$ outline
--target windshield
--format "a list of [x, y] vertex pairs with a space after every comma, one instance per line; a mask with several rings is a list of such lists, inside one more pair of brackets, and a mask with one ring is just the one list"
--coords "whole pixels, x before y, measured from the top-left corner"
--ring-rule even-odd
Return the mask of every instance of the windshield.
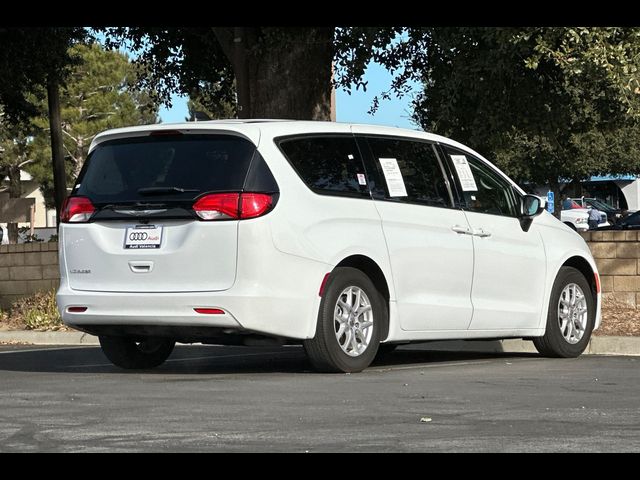
[[256, 149], [252, 143], [239, 137], [229, 135], [177, 134], [128, 138], [109, 141], [100, 144], [90, 153], [72, 194], [86, 196], [96, 204], [117, 203], [190, 201], [202, 193], [216, 191], [241, 191], [252, 157]]
[[607, 211], [615, 210], [614, 208], [607, 204], [598, 200], [587, 200], [587, 203], [592, 206], [600, 210]]

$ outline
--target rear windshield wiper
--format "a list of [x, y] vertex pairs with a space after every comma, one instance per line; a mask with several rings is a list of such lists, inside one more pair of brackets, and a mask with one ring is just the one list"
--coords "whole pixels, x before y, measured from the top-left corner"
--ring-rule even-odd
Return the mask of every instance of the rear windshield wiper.
[[154, 195], [171, 194], [175, 194], [191, 192], [198, 192], [201, 190], [195, 189], [188, 189], [172, 186], [170, 187], [153, 187], [141, 188], [137, 190], [137, 193], [141, 195]]

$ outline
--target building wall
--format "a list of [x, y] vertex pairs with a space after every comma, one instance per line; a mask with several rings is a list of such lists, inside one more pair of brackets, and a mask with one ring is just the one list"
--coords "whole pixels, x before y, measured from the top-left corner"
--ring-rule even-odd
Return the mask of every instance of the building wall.
[[621, 190], [627, 202], [629, 210], [640, 210], [640, 180], [636, 180], [632, 181], [616, 181], [615, 183]]
[[58, 249], [58, 244], [54, 242], [49, 243], [38, 242], [32, 243], [0, 246], [0, 308], [7, 309], [16, 299], [41, 291], [46, 291], [57, 288], [59, 284]]
[[[45, 204], [44, 198], [38, 184], [33, 181], [23, 181], [22, 184], [23, 193], [22, 197], [27, 198], [35, 198], [35, 209], [34, 228], [53, 227], [49, 219], [48, 211]], [[18, 224], [21, 227], [28, 227], [31, 225], [27, 222]]]
[[[35, 198], [34, 224], [35, 228], [55, 227], [55, 209], [47, 209], [39, 184], [25, 171], [21, 171], [20, 177], [21, 179], [22, 198]], [[8, 179], [0, 179], [1, 186], [8, 187]], [[29, 221], [19, 223], [19, 227], [30, 227]]]

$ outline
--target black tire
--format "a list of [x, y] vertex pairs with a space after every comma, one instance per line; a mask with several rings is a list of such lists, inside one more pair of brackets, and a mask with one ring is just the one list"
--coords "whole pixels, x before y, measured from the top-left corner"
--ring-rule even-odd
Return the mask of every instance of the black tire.
[[130, 337], [118, 336], [100, 336], [99, 339], [103, 352], [112, 363], [117, 366], [126, 369], [149, 369], [154, 368], [162, 364], [169, 357], [173, 350], [175, 345], [175, 341], [166, 338], [154, 337], [148, 337], [140, 339]]
[[[337, 372], [348, 373], [361, 371], [368, 367], [374, 359], [378, 350], [380, 339], [380, 333], [387, 324], [388, 320], [388, 311], [386, 302], [371, 280], [362, 271], [348, 267], [337, 267], [331, 274], [327, 282], [321, 302], [318, 317], [315, 338], [304, 341], [304, 347], [311, 362], [315, 369], [322, 372]], [[334, 314], [338, 300], [343, 291], [351, 285], [360, 288], [369, 300], [373, 317], [372, 332], [370, 340], [365, 350], [357, 356], [350, 356], [342, 350], [336, 336]]]
[[[552, 289], [548, 311], [546, 330], [544, 336], [534, 338], [533, 342], [539, 353], [547, 357], [566, 358], [574, 358], [583, 353], [587, 346], [594, 326], [596, 307], [590, 284], [580, 271], [571, 267], [562, 267], [557, 276]], [[558, 307], [561, 293], [566, 286], [572, 283], [578, 285], [585, 295], [587, 310], [587, 321], [583, 336], [577, 343], [571, 344], [565, 339], [561, 331], [558, 315]]]

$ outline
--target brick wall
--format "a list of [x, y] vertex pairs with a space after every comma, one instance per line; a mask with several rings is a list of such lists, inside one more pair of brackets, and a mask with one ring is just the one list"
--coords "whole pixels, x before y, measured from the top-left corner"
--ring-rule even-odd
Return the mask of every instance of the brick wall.
[[37, 242], [33, 243], [13, 245], [0, 245], [0, 308], [6, 309], [18, 298], [40, 291], [44, 291], [57, 288], [59, 283], [58, 250], [58, 243]]
[[600, 275], [603, 297], [613, 299], [633, 307], [640, 306], [640, 249], [639, 232], [633, 231], [628, 232], [620, 231], [583, 232], [583, 237], [587, 243], [595, 259]]

